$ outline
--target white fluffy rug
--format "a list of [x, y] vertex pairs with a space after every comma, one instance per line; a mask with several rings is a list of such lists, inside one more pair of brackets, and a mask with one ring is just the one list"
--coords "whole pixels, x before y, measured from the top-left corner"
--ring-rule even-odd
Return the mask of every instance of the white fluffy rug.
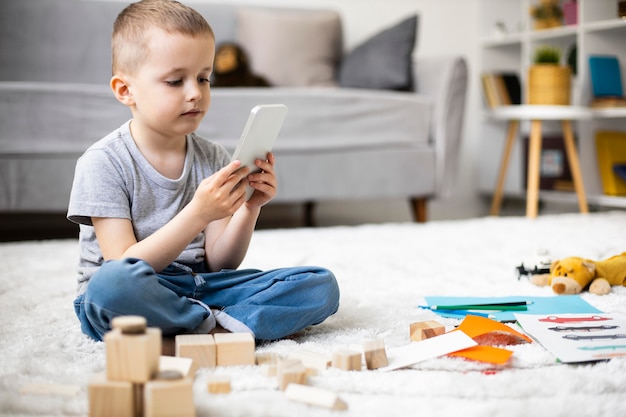
[[[534, 221], [523, 218], [486, 218], [458, 221], [259, 231], [255, 236], [244, 266], [262, 268], [310, 264], [326, 266], [335, 272], [343, 292], [339, 313], [296, 338], [259, 346], [257, 350], [285, 355], [301, 349], [327, 353], [343, 348], [353, 348], [374, 337], [383, 338], [389, 349], [409, 342], [408, 330], [410, 322], [436, 318], [450, 328], [459, 322], [452, 319], [439, 319], [431, 312], [415, 308], [426, 295], [473, 296], [552, 295], [550, 289], [534, 287], [524, 279], [517, 281], [514, 267], [532, 257], [541, 249], [547, 249], [554, 258], [576, 255], [598, 260], [626, 250], [626, 211], [584, 215], [572, 214], [543, 216]], [[289, 401], [260, 367], [243, 366], [200, 371], [194, 386], [197, 416], [319, 416], [336, 415], [366, 417], [393, 416], [626, 416], [626, 358], [584, 365], [556, 364], [554, 357], [536, 343], [511, 347], [514, 353], [507, 366], [497, 367], [445, 356], [417, 364], [411, 368], [387, 373], [375, 371], [351, 372], [329, 369], [309, 378], [310, 385], [335, 390], [348, 405], [348, 411], [329, 411]], [[20, 416], [87, 416], [86, 386], [91, 375], [104, 370], [104, 344], [92, 342], [81, 334], [73, 310], [77, 242], [72, 240], [0, 244], [0, 414]], [[582, 295], [589, 303], [606, 312], [626, 312], [626, 288], [619, 287], [607, 296]], [[231, 375], [233, 391], [223, 396], [206, 393], [206, 375], [211, 372]], [[31, 384], [66, 384], [80, 387], [75, 395], [33, 394], [20, 391]]]

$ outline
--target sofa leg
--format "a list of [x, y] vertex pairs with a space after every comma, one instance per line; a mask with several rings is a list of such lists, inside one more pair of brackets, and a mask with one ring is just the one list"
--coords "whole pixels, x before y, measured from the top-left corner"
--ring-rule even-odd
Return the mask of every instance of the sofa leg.
[[414, 221], [421, 223], [425, 223], [427, 220], [427, 198], [412, 198], [411, 201], [412, 208]]
[[305, 227], [315, 227], [315, 203], [313, 202], [308, 202], [304, 203], [304, 210], [303, 219]]

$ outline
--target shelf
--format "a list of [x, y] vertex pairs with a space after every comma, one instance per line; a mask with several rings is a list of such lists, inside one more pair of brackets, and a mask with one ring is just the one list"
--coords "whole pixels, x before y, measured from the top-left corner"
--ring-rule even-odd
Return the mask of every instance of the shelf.
[[592, 115], [591, 111], [588, 107], [576, 106], [540, 105], [513, 105], [509, 106], [501, 106], [490, 110], [488, 116], [496, 120], [575, 120], [590, 119]]
[[602, 31], [607, 31], [617, 29], [626, 29], [626, 19], [621, 19], [616, 18], [612, 19], [597, 21], [588, 23], [584, 25], [585, 30], [589, 32]]
[[[574, 43], [577, 47], [577, 77], [572, 81], [571, 102], [578, 105], [566, 106], [504, 106], [493, 109], [484, 108], [480, 115], [483, 119], [481, 154], [485, 157], [480, 168], [479, 190], [493, 194], [507, 134], [507, 120], [517, 120], [521, 122], [518, 128], [518, 138], [528, 133], [530, 126], [528, 120], [552, 120], [542, 125], [542, 130], [548, 133], [561, 129], [555, 121], [564, 120], [575, 121], [571, 124], [576, 140], [583, 180], [586, 186], [588, 204], [593, 206], [626, 208], [626, 196], [612, 196], [604, 195], [594, 146], [596, 133], [603, 130], [626, 131], [626, 107], [593, 108], [588, 105], [593, 95], [588, 59], [590, 55], [615, 54], [620, 62], [626, 62], [626, 50], [623, 46], [626, 38], [626, 19], [617, 18], [617, 0], [578, 0], [578, 24], [535, 30], [534, 21], [527, 10], [538, 4], [538, 0], [482, 0], [483, 25], [480, 43], [480, 71], [514, 71], [519, 73], [523, 94], [527, 83], [527, 71], [533, 60], [535, 49], [542, 44], [561, 48], [565, 55]], [[525, 181], [524, 144], [518, 139], [510, 150], [509, 159], [510, 163], [504, 185], [504, 195], [510, 198], [526, 199]], [[577, 205], [577, 194], [572, 191], [539, 191], [539, 198], [547, 202], [565, 202]], [[494, 22], [506, 22], [507, 27], [524, 28], [501, 34], [488, 32]], [[626, 76], [622, 67], [621, 73], [622, 79]], [[481, 85], [478, 77], [475, 85]]]
[[482, 40], [483, 47], [488, 48], [500, 47], [507, 46], [515, 46], [521, 44], [522, 40], [522, 34], [518, 32], [519, 33], [512, 33], [503, 35], [495, 37], [486, 38]]
[[626, 118], [626, 107], [617, 107], [613, 108], [606, 108], [592, 109], [591, 112], [593, 118], [599, 118], [597, 119], [606, 118]]
[[598, 108], [594, 109], [586, 106], [555, 106], [533, 105], [516, 105], [514, 106], [502, 106], [492, 109], [485, 110], [484, 114], [486, 119], [497, 120], [514, 120], [518, 119], [523, 120], [539, 119], [544, 120], [580, 120], [597, 119], [620, 118], [626, 118], [626, 107], [604, 108]]
[[529, 33], [529, 37], [531, 41], [540, 40], [549, 40], [563, 38], [572, 37], [576, 36], [577, 30], [578, 28], [575, 24], [570, 26], [563, 26], [555, 28], [539, 30], [534, 30]]
[[[574, 192], [564, 191], [552, 191], [540, 190], [539, 195], [540, 201], [558, 203], [578, 204], [577, 196]], [[602, 207], [626, 208], [626, 196], [622, 197], [605, 195], [586, 195], [586, 198], [589, 205], [601, 206]], [[505, 198], [510, 198], [524, 200], [526, 199], [526, 192], [505, 192], [503, 194]], [[485, 189], [485, 194], [490, 196], [493, 192], [493, 190], [489, 191]]]

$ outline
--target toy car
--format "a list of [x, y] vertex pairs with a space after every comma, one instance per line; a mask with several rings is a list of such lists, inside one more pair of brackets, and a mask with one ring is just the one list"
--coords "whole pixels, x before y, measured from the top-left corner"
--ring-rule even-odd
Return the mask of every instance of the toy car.
[[611, 320], [611, 318], [601, 317], [603, 316], [593, 315], [595, 316], [583, 317], [567, 317], [549, 316], [545, 318], [537, 320], [541, 322], [562, 323], [581, 322], [592, 321], [596, 321]]
[[606, 339], [617, 339], [626, 338], [626, 334], [622, 334], [600, 335], [595, 335], [585, 336], [569, 334], [562, 337], [565, 339], [572, 340], [583, 340]]
[[550, 327], [549, 330], [560, 332], [565, 331], [577, 331], [584, 332], [597, 331], [615, 329], [619, 326], [601, 325], [598, 326], [590, 326], [576, 327], [560, 326]]

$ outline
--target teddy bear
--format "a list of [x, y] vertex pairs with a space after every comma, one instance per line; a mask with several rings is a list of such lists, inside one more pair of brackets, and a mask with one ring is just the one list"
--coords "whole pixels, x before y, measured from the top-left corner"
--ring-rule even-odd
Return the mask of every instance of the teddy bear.
[[266, 87], [270, 85], [265, 78], [252, 72], [250, 67], [248, 58], [246, 53], [238, 44], [227, 42], [219, 45], [216, 50], [213, 75], [211, 85], [215, 87]]
[[531, 16], [535, 19], [535, 29], [543, 29], [561, 26], [561, 20], [563, 16], [563, 12], [558, 0], [539, 0], [539, 4], [535, 6], [531, 6], [530, 11]]
[[577, 294], [588, 288], [589, 292], [598, 295], [603, 295], [611, 292], [611, 286], [626, 286], [626, 252], [601, 261], [595, 261], [578, 257], [570, 257], [558, 260], [552, 262], [549, 274], [539, 274], [531, 276], [531, 282], [536, 285], [543, 286], [550, 286], [556, 294]]

